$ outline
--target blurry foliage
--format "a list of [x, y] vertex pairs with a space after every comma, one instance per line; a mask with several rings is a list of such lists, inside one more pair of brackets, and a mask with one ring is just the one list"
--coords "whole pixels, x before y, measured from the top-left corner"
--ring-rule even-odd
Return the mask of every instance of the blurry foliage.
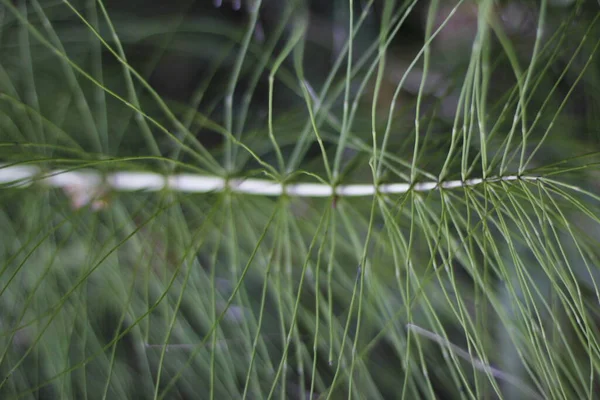
[[477, 186], [351, 199], [262, 198], [224, 192], [206, 195], [165, 192], [109, 193], [107, 208], [97, 212], [88, 207], [73, 209], [68, 192], [37, 187], [0, 189], [0, 398], [153, 398], [176, 399], [219, 398], [477, 398], [596, 398], [600, 368], [599, 313], [598, 141], [600, 126], [600, 11], [595, 1], [441, 1], [345, 0], [115, 1], [1, 0], [0, 13], [0, 162], [56, 168], [138, 169], [248, 177], [267, 175], [278, 180], [341, 183], [413, 182], [518, 175], [539, 179], [486, 182]]

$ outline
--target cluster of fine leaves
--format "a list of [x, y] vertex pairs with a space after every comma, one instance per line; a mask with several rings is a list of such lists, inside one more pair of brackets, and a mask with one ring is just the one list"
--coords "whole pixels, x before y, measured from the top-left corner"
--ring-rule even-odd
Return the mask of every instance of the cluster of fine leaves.
[[[49, 187], [42, 182], [25, 187], [0, 186], [0, 398], [13, 399], [152, 399], [303, 399], [322, 398], [593, 399], [600, 390], [600, 242], [598, 173], [600, 120], [600, 7], [594, 1], [444, 0], [244, 0], [218, 1], [0, 0], [0, 167], [34, 165], [44, 170], [150, 171], [331, 185], [434, 182], [428, 189], [359, 197], [259, 196], [226, 190], [208, 194], [190, 194], [170, 190], [123, 192], [103, 188], [94, 202], [81, 201], [89, 187]], [[455, 181], [441, 188], [434, 183]]]

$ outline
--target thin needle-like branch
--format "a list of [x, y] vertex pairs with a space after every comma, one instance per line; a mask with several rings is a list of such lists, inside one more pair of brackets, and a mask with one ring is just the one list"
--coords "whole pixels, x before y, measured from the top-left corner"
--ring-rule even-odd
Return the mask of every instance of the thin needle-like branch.
[[470, 361], [474, 368], [488, 373], [496, 378], [509, 383], [517, 387], [524, 392], [530, 395], [530, 397], [537, 399], [544, 399], [534, 389], [515, 377], [505, 372], [493, 367], [473, 356], [466, 351], [439, 335], [413, 324], [407, 324], [407, 328], [418, 334], [431, 340], [449, 349], [464, 359]]

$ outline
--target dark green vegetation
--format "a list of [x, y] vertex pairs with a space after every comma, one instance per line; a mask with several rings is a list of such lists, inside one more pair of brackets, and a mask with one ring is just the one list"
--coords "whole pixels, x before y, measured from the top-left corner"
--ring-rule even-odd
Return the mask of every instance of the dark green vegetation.
[[352, 198], [268, 197], [226, 191], [195, 195], [170, 190], [125, 192], [106, 190], [94, 204], [84, 201], [99, 188], [71, 184], [62, 188], [36, 184], [26, 187], [0, 186], [0, 399], [205, 399], [403, 398], [408, 399], [593, 399], [600, 390], [600, 243], [598, 170], [600, 133], [600, 6], [594, 1], [571, 0], [450, 2], [439, 0], [229, 0], [217, 7], [210, 1], [0, 0], [0, 163], [6, 166], [34, 165], [45, 170], [147, 171], [338, 185], [456, 181], [456, 186]]

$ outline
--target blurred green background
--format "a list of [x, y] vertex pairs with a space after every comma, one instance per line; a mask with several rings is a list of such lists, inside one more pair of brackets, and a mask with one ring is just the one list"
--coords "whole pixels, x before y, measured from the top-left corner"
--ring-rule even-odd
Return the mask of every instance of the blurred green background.
[[272, 198], [228, 192], [196, 194], [168, 191], [119, 193], [104, 187], [99, 208], [78, 201], [96, 188], [74, 185], [60, 189], [37, 184], [24, 188], [0, 186], [0, 398], [65, 399], [343, 398], [362, 399], [552, 399], [597, 398], [600, 363], [598, 292], [598, 149], [600, 134], [600, 7], [594, 1], [433, 1], [355, 0], [105, 1], [3, 0], [0, 4], [0, 164], [37, 166], [44, 170], [93, 168], [103, 173], [127, 170], [339, 184], [417, 183], [520, 175], [525, 179], [493, 180], [474, 186], [358, 198]]

